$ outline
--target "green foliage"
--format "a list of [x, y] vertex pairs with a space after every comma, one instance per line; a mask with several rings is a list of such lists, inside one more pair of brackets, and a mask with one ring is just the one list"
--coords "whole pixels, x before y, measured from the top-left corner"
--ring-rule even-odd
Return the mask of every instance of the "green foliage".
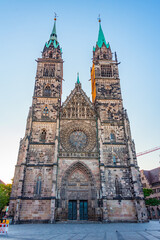
[[146, 205], [155, 206], [160, 205], [160, 200], [159, 200], [155, 198], [149, 198], [151, 199], [146, 199], [145, 201]]
[[153, 190], [151, 189], [143, 188], [144, 198], [147, 198], [145, 197], [150, 196], [153, 192]]
[[0, 212], [2, 211], [4, 207], [8, 205], [9, 203], [10, 193], [11, 195], [12, 184], [6, 184], [8, 185], [3, 184], [0, 184]]
[[147, 205], [154, 206], [160, 205], [160, 200], [156, 199], [157, 198], [152, 198], [146, 199], [146, 197], [150, 196], [153, 192], [153, 190], [151, 189], [144, 188], [143, 191], [145, 200], [145, 204]]

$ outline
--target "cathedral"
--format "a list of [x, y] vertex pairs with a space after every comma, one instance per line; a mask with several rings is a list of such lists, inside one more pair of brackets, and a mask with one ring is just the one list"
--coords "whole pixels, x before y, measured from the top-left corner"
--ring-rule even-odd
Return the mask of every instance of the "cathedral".
[[9, 215], [13, 218], [15, 223], [29, 223], [39, 222], [54, 223], [58, 221], [66, 221], [70, 222], [77, 221], [125, 222], [142, 222], [147, 221], [147, 215], [142, 188], [139, 169], [136, 158], [135, 146], [131, 136], [130, 125], [126, 110], [123, 107], [118, 66], [119, 64], [116, 53], [112, 53], [110, 44], [105, 39], [101, 24], [101, 20], [99, 18], [99, 28], [98, 39], [93, 50], [93, 58], [91, 72], [91, 80], [92, 102], [83, 90], [78, 74], [74, 89], [62, 104], [62, 91], [63, 67], [62, 50], [57, 38], [56, 25], [56, 19], [55, 17], [53, 29], [49, 39], [45, 44], [42, 54], [42, 57], [37, 59], [37, 68], [32, 105], [29, 111], [24, 138], [20, 140], [19, 152], [16, 166], [9, 208]]

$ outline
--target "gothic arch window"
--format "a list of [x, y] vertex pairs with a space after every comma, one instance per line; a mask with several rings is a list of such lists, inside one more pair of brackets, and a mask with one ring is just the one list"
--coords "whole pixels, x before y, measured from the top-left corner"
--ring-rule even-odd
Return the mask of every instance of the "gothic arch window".
[[116, 177], [115, 182], [115, 188], [116, 196], [118, 196], [122, 194], [122, 190], [121, 183], [118, 177]]
[[38, 176], [36, 182], [36, 186], [35, 193], [36, 195], [40, 195], [41, 193], [41, 189], [42, 181], [41, 176]]
[[115, 133], [111, 132], [110, 135], [110, 140], [113, 142], [117, 141], [116, 140]]
[[51, 90], [50, 85], [46, 85], [44, 89], [44, 96], [50, 96], [51, 94]]
[[111, 89], [106, 89], [106, 93], [107, 95], [111, 95]]
[[44, 117], [48, 117], [48, 113], [49, 111], [47, 105], [45, 105], [45, 107], [43, 109], [43, 115]]
[[46, 139], [46, 130], [44, 128], [41, 133], [40, 139], [41, 141], [45, 141]]
[[48, 76], [48, 68], [44, 68], [43, 76]]

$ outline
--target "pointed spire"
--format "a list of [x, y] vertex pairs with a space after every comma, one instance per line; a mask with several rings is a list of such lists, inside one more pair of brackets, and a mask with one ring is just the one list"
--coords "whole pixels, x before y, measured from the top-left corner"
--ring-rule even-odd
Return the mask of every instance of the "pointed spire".
[[101, 48], [103, 44], [103, 42], [108, 49], [109, 47], [109, 43], [106, 43], [106, 42], [103, 32], [101, 25], [101, 20], [100, 15], [98, 19], [99, 23], [99, 27], [98, 40], [96, 44], [97, 44], [99, 48]]
[[55, 12], [54, 24], [52, 32], [50, 36], [50, 37], [49, 41], [45, 44], [45, 47], [48, 48], [51, 46], [55, 47], [53, 48], [58, 48], [59, 47], [62, 54], [62, 49], [60, 47], [59, 43], [57, 39], [56, 26], [57, 15]]
[[56, 16], [57, 16], [55, 13], [54, 24], [52, 32], [50, 36], [50, 40], [56, 40], [57, 41], [56, 27]]
[[77, 84], [80, 84], [79, 75], [79, 71], [77, 74]]

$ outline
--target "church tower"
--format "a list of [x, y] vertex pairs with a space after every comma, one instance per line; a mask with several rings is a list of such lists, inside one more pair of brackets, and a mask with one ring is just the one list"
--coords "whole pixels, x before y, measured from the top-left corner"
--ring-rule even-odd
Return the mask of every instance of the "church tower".
[[49, 40], [45, 45], [42, 53], [42, 57], [37, 59], [37, 71], [35, 81], [35, 85], [32, 106], [30, 109], [27, 121], [25, 136], [20, 142], [19, 154], [15, 172], [10, 204], [10, 214], [15, 216], [14, 217], [15, 222], [32, 221], [39, 220], [48, 221], [52, 221], [54, 218], [56, 191], [57, 154], [58, 139], [59, 113], [61, 102], [63, 70], [62, 50], [57, 39], [56, 26], [56, 17], [54, 20], [54, 26]]
[[117, 59], [117, 55], [115, 52], [114, 59], [110, 44], [106, 42], [101, 25], [101, 20], [99, 17], [99, 27], [98, 40], [95, 47], [93, 47], [93, 63], [91, 71], [92, 102], [94, 103], [95, 109], [98, 115], [98, 136], [100, 160], [101, 187], [102, 195], [103, 221], [136, 221], [134, 220], [145, 221], [147, 217], [146, 209], [144, 204], [142, 186], [140, 178], [139, 168], [137, 164], [135, 146], [131, 136], [130, 125], [126, 110], [124, 110], [121, 92], [118, 68], [119, 63]]

